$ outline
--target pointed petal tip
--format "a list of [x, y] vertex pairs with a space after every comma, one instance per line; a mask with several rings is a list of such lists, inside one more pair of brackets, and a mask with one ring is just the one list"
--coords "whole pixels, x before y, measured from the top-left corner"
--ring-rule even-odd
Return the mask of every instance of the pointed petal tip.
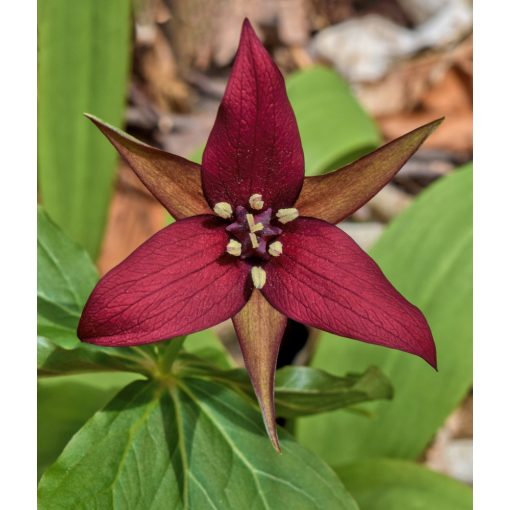
[[[109, 131], [119, 132], [119, 130], [115, 127], [109, 124], [93, 114], [84, 111], [83, 115], [95, 125], [108, 137], [107, 133]], [[106, 133], [105, 130], [107, 131]]]
[[108, 125], [98, 117], [93, 114], [87, 112], [83, 112], [84, 117], [85, 117], [98, 126], [103, 125]]
[[270, 440], [273, 447], [277, 453], [281, 453], [281, 449], [278, 436], [277, 430], [276, 417], [275, 413], [273, 397], [271, 397], [271, 401], [269, 402], [263, 400], [259, 392], [256, 391], [257, 398], [262, 414], [263, 420], [267, 434]]
[[433, 132], [445, 119], [445, 116], [444, 116], [430, 122], [427, 124], [416, 129], [422, 129], [428, 127], [429, 129], [429, 133]]
[[433, 351], [422, 358], [436, 371], [437, 373], [438, 371], [437, 358], [437, 354], [434, 343], [433, 345], [434, 345]]
[[271, 439], [271, 442], [277, 454], [282, 454], [282, 452], [277, 435], [275, 439], [276, 440]]
[[239, 47], [246, 45], [250, 46], [250, 43], [254, 43], [264, 48], [263, 44], [260, 38], [248, 18], [246, 17], [243, 21], [242, 26]]
[[246, 34], [247, 36], [250, 32], [250, 34], [254, 34], [256, 35], [252, 25], [248, 17], [245, 17], [242, 24], [242, 35]]
[[282, 453], [279, 441], [276, 422], [275, 420], [274, 409], [268, 412], [268, 411], [263, 409], [259, 399], [259, 405], [261, 405], [261, 409], [266, 430], [269, 437], [271, 443], [273, 447], [278, 454]]
[[[432, 334], [427, 323], [427, 327], [429, 330], [429, 335], [420, 351], [414, 351], [416, 352], [408, 351], [424, 360], [425, 362], [437, 372], [438, 371], [437, 364], [437, 352], [435, 343]], [[420, 314], [423, 320], [426, 324], [426, 320], [421, 311]]]

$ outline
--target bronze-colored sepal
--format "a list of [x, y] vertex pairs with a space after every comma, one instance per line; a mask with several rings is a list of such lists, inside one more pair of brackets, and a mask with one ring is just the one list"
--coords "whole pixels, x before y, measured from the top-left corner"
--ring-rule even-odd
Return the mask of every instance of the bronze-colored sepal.
[[302, 190], [295, 207], [299, 210], [300, 215], [314, 217], [335, 224], [347, 217], [367, 202], [388, 183], [427, 138], [439, 125], [444, 120], [441, 118], [418, 128], [388, 143], [348, 165], [330, 173], [305, 178]]
[[275, 449], [280, 453], [280, 448], [278, 440], [274, 402], [274, 381], [278, 352], [287, 321], [286, 317], [272, 307], [258, 290], [254, 290], [250, 299], [243, 309], [232, 319], [240, 344], [245, 364], [259, 403], [267, 432]]

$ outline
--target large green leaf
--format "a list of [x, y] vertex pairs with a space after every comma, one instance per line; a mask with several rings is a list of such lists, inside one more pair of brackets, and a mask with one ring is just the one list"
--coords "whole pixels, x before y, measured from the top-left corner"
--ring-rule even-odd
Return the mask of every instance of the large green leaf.
[[382, 141], [375, 123], [362, 108], [347, 84], [337, 73], [325, 67], [312, 67], [290, 75], [286, 81], [288, 95], [296, 116], [304, 150], [307, 175], [314, 175], [338, 168], [375, 149]]
[[39, 56], [38, 79], [38, 156], [41, 197], [50, 216], [75, 240], [84, 246], [94, 258], [97, 254], [103, 232], [116, 166], [116, 153], [92, 124], [84, 118], [83, 112], [92, 112], [117, 126], [121, 124], [127, 83], [131, 29], [130, 2], [123, 0], [91, 0], [72, 2], [65, 0], [39, 0], [38, 37]]
[[46, 468], [56, 460], [69, 440], [95, 412], [102, 408], [122, 387], [136, 379], [142, 377], [134, 374], [117, 373], [113, 374], [97, 374], [77, 375], [42, 379], [38, 381], [37, 431], [38, 445], [38, 477], [40, 477]]
[[357, 509], [356, 505], [332, 470], [318, 458], [294, 442], [284, 431], [280, 431], [283, 454], [277, 455], [267, 439], [260, 415], [232, 390], [214, 383], [189, 378], [160, 384], [145, 382], [135, 382], [123, 390], [106, 408], [95, 415], [70, 442], [56, 463], [47, 470], [40, 483], [40, 510], [61, 509], [145, 509], [245, 509], [293, 508], [298, 509]]
[[341, 479], [363, 510], [472, 510], [473, 504], [472, 490], [467, 486], [457, 481], [429, 470], [417, 464], [406, 461], [391, 459], [376, 459], [368, 461], [363, 461], [335, 469]]
[[300, 420], [297, 428], [299, 440], [334, 465], [370, 457], [399, 457], [412, 459], [419, 456], [444, 421], [465, 395], [472, 383], [472, 169], [468, 167], [442, 179], [424, 192], [411, 207], [392, 223], [374, 249], [372, 255], [395, 286], [412, 302], [422, 309], [430, 324], [437, 346], [439, 371], [436, 372], [420, 359], [397, 351], [339, 338], [330, 334], [323, 334], [312, 364], [337, 374], [347, 371], [358, 371], [371, 364], [378, 366], [391, 380], [395, 390], [395, 397], [390, 406], [382, 403], [369, 404], [375, 416], [371, 421], [343, 413], [334, 413]]

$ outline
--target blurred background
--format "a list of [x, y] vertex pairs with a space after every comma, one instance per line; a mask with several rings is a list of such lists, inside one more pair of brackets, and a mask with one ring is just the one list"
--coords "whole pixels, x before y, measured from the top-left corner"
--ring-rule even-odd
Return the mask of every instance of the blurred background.
[[[425, 188], [472, 160], [472, 6], [467, 0], [133, 0], [85, 1], [39, 0], [39, 198], [52, 218], [96, 260], [101, 273], [107, 272], [171, 219], [107, 142], [81, 114], [89, 112], [156, 147], [199, 161], [201, 152], [214, 121], [236, 51], [243, 17], [248, 17], [284, 75], [303, 140], [308, 175], [335, 169], [386, 142], [441, 116], [447, 119], [387, 187], [340, 226], [365, 249], [371, 249], [392, 219], [409, 207]], [[422, 458], [431, 468], [472, 483], [472, 399], [469, 395], [448, 419]], [[300, 362], [308, 360], [314, 340], [301, 325], [292, 324], [281, 356]], [[236, 344], [230, 323], [217, 328], [220, 335], [236, 356]]]

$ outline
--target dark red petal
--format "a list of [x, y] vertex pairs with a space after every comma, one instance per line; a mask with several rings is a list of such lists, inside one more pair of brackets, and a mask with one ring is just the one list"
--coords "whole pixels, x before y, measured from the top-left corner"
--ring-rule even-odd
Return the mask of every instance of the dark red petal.
[[157, 233], [142, 245], [125, 260], [102, 278], [92, 293], [84, 309], [78, 329], [78, 337], [86, 342], [107, 346], [120, 346], [144, 344], [191, 333], [210, 327], [235, 315], [247, 302], [252, 288], [248, 265], [224, 253], [228, 239], [223, 225], [217, 218], [210, 216], [197, 216], [178, 221]]
[[248, 303], [233, 319], [234, 326], [238, 337], [246, 368], [248, 372], [260, 406], [267, 432], [275, 449], [280, 451], [277, 433], [274, 399], [274, 382], [277, 359], [280, 345], [287, 322], [287, 318], [271, 306], [258, 290], [254, 290]]
[[200, 169], [198, 165], [178, 156], [160, 150], [143, 143], [91, 115], [86, 115], [100, 130], [104, 134], [149, 190], [165, 207], [174, 218], [179, 219], [192, 216], [211, 213], [202, 191]]
[[427, 138], [439, 125], [443, 119], [438, 119], [414, 130], [392, 141], [352, 163], [335, 171], [322, 175], [305, 178], [302, 190], [296, 205], [301, 215], [322, 219], [331, 223], [337, 223], [354, 212], [374, 196], [380, 189], [384, 187]]
[[304, 158], [296, 120], [286, 93], [283, 77], [256, 35], [249, 22], [245, 19], [239, 47], [224, 97], [204, 152], [202, 166], [202, 180], [205, 194], [211, 206], [219, 202], [227, 202], [234, 206], [239, 205], [247, 206], [249, 197], [258, 193], [262, 195], [265, 205], [275, 208], [292, 207], [302, 187], [304, 175]]
[[429, 326], [420, 310], [406, 300], [385, 277], [375, 262], [346, 234], [338, 228], [320, 220], [309, 218], [300, 218], [287, 225], [280, 239], [283, 245], [283, 254], [264, 266], [268, 277], [262, 292], [274, 307], [292, 319], [335, 334], [412, 353], [421, 357], [435, 368], [436, 364], [435, 346]]

